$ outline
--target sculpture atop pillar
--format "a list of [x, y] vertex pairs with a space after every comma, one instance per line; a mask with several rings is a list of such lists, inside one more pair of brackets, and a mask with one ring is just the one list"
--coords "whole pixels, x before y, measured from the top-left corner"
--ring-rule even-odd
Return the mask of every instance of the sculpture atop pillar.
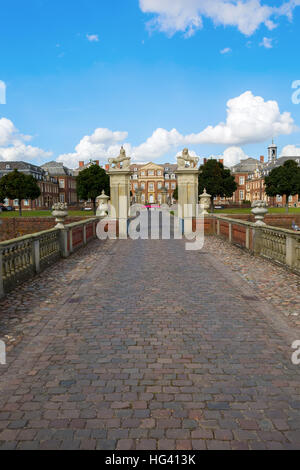
[[200, 207], [202, 215], [208, 215], [208, 210], [210, 209], [211, 205], [211, 195], [207, 193], [206, 189], [205, 188], [203, 194], [200, 195], [199, 198]]
[[126, 156], [126, 152], [123, 146], [122, 146], [120, 150], [120, 153], [118, 157], [109, 159], [110, 170], [111, 169], [117, 170], [118, 169], [117, 165], [121, 163], [122, 163], [122, 169], [129, 169], [131, 161], [131, 158]]
[[98, 207], [96, 215], [100, 217], [106, 217], [108, 213], [109, 208], [108, 205], [109, 196], [105, 195], [105, 191], [103, 189], [101, 196], [98, 196], [96, 200]]
[[199, 162], [199, 158], [197, 157], [193, 157], [189, 155], [189, 151], [186, 147], [183, 151], [181, 156], [177, 157], [178, 169], [183, 169], [186, 167], [186, 163], [189, 162], [190, 164], [190, 168], [196, 168]]
[[255, 217], [255, 224], [260, 226], [264, 226], [267, 224], [263, 221], [265, 216], [268, 212], [267, 205], [266, 201], [262, 200], [257, 200], [252, 203], [252, 208], [251, 212]]

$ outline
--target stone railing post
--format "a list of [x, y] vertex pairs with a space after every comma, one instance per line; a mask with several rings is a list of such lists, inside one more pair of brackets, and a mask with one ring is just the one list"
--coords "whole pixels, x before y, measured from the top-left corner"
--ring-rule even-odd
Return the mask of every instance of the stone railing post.
[[86, 230], [86, 226], [84, 223], [83, 230], [83, 244], [86, 245], [87, 243], [87, 235]]
[[246, 249], [248, 249], [249, 251], [250, 247], [250, 229], [248, 226], [246, 229], [246, 240], [245, 245], [246, 243]]
[[286, 263], [289, 267], [293, 267], [296, 259], [296, 248], [297, 242], [296, 238], [290, 235], [287, 235], [286, 238]]
[[261, 230], [258, 225], [254, 230], [253, 228], [253, 251], [255, 255], [260, 255], [261, 251]]
[[35, 239], [37, 240], [33, 240], [33, 259], [35, 271], [36, 273], [40, 273], [40, 243], [39, 239]]
[[69, 231], [69, 247], [70, 253], [73, 253], [73, 232], [72, 227]]
[[220, 236], [220, 221], [218, 218], [217, 223], [217, 236]]
[[68, 235], [69, 231], [66, 229], [60, 229], [59, 236], [60, 249], [61, 255], [63, 258], [67, 258], [69, 256], [68, 243]]
[[3, 256], [1, 248], [0, 251], [0, 298], [4, 297], [4, 293], [3, 276]]
[[232, 243], [232, 223], [229, 222], [229, 242]]

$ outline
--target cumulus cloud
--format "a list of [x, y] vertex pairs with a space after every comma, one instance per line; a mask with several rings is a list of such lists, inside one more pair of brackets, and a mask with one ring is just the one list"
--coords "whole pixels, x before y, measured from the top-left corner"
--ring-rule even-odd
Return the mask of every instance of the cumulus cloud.
[[279, 107], [277, 101], [265, 101], [262, 97], [253, 95], [251, 91], [247, 91], [241, 95], [228, 101], [227, 106], [227, 118], [225, 123], [221, 123], [214, 127], [210, 126], [198, 134], [193, 134], [185, 138], [193, 144], [213, 144], [236, 145], [242, 145], [248, 143], [261, 142], [281, 134], [285, 135], [290, 134], [297, 129], [289, 112], [280, 113]]
[[[290, 134], [297, 129], [289, 112], [280, 113], [277, 101], [266, 101], [261, 97], [253, 95], [250, 90], [241, 95], [228, 101], [227, 106], [227, 120], [214, 126], [210, 126], [196, 134], [184, 135], [175, 129], [168, 130], [161, 128], [156, 129], [146, 141], [137, 146], [125, 142], [125, 149], [134, 161], [146, 161], [158, 159], [170, 152], [178, 151], [180, 147], [204, 144], [221, 144], [229, 147], [223, 156], [230, 162], [237, 161], [244, 156], [238, 146], [251, 143], [263, 142], [276, 136]], [[79, 160], [99, 160], [104, 163], [108, 158], [118, 155], [120, 147], [128, 137], [127, 132], [114, 132], [108, 129], [98, 128], [92, 135], [83, 137], [76, 147], [75, 152], [58, 156], [58, 160], [73, 168], [78, 166]]]
[[296, 145], [287, 145], [282, 149], [281, 154], [282, 157], [289, 156], [300, 156], [300, 148], [295, 146]]
[[6, 85], [4, 81], [0, 80], [0, 104], [6, 104]]
[[228, 47], [226, 48], [225, 48], [221, 50], [220, 51], [221, 54], [226, 54], [232, 52], [232, 49]]
[[245, 153], [241, 147], [233, 146], [228, 148], [224, 151], [223, 155], [218, 158], [224, 158], [224, 165], [228, 167], [231, 167], [237, 164], [242, 160], [249, 158], [249, 156]]
[[264, 47], [268, 49], [274, 48], [273, 47], [273, 39], [271, 38], [264, 37], [261, 43], [260, 42], [260, 46]]
[[217, 26], [221, 25], [237, 27], [240, 32], [247, 36], [251, 36], [261, 25], [265, 25], [270, 31], [276, 27], [273, 18], [281, 16], [287, 16], [291, 19], [294, 8], [299, 4], [299, 0], [291, 0], [287, 2], [282, 1], [282, 5], [278, 7], [272, 7], [262, 0], [163, 0], [141, 0], [139, 1], [142, 12], [155, 15], [153, 19], [148, 22], [148, 28], [157, 28], [161, 31], [171, 36], [178, 32], [183, 32], [186, 37], [190, 37], [199, 29], [203, 28], [203, 18], [209, 18]]
[[99, 36], [96, 34], [87, 34], [86, 36], [89, 42], [99, 42]]
[[25, 143], [31, 140], [31, 136], [21, 134], [18, 130], [14, 125], [13, 122], [6, 118], [0, 118], [0, 161], [18, 161], [22, 160], [24, 161], [41, 160], [52, 156], [52, 152], [48, 152], [36, 147], [29, 145]]

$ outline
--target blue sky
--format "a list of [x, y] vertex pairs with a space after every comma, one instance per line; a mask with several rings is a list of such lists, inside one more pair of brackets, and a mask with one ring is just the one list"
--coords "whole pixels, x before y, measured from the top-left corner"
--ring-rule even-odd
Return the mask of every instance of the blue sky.
[[[6, 104], [0, 104], [0, 160], [25, 160], [39, 163], [56, 158], [75, 168], [78, 160], [101, 159], [117, 154], [121, 144], [126, 143], [126, 148], [136, 161], [173, 161], [178, 151], [187, 146], [201, 157], [224, 154], [229, 165], [245, 154], [257, 157], [265, 152], [273, 136], [281, 152], [300, 152], [300, 105], [292, 103], [292, 83], [300, 78], [298, 55], [300, 23], [300, 2], [296, 0], [287, 1], [244, 0], [240, 6], [233, 0], [175, 0], [27, 0], [2, 1], [0, 40], [0, 79], [6, 84]], [[230, 99], [228, 120], [226, 124], [227, 104]]]

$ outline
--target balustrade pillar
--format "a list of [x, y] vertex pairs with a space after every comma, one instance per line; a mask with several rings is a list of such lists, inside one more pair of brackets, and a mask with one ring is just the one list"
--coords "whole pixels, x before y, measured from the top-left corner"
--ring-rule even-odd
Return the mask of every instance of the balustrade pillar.
[[1, 248], [0, 251], [0, 298], [4, 297], [4, 293], [3, 276], [3, 256]]
[[286, 263], [289, 267], [293, 267], [296, 260], [296, 249], [297, 241], [295, 237], [286, 235]]
[[33, 262], [35, 270], [36, 273], [40, 273], [40, 241], [38, 240], [34, 240], [33, 243]]
[[68, 243], [68, 236], [69, 232], [68, 229], [60, 229], [59, 236], [60, 249], [61, 255], [63, 258], [67, 258], [69, 256]]

